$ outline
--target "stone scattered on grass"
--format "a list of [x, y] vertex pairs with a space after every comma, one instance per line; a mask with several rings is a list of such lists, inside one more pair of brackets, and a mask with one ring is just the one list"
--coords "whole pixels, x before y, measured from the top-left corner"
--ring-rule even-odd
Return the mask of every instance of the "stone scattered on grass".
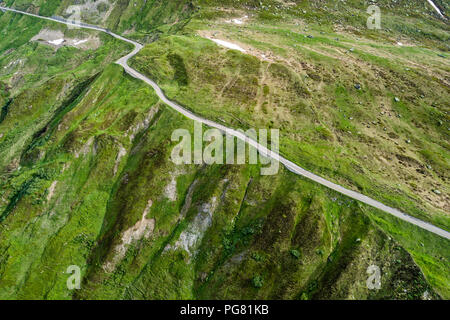
[[300, 252], [297, 250], [294, 249], [290, 251], [291, 254], [294, 258], [299, 259], [300, 257]]

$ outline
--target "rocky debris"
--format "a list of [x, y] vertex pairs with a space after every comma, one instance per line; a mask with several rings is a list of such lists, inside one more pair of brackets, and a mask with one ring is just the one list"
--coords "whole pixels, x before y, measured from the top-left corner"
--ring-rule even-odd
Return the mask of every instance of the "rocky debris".
[[152, 120], [159, 110], [160, 109], [156, 106], [150, 109], [148, 113], [142, 121], [129, 128], [126, 133], [126, 136], [128, 136], [130, 140], [131, 143], [134, 139], [139, 133], [148, 129]]
[[176, 176], [172, 176], [170, 183], [166, 186], [165, 191], [164, 193], [166, 198], [167, 198], [171, 201], [176, 201], [177, 199], [177, 195], [176, 188], [177, 184], [176, 180]]
[[185, 230], [181, 233], [179, 238], [173, 246], [169, 245], [166, 247], [164, 251], [170, 250], [170, 249], [174, 250], [178, 248], [183, 249], [191, 255], [199, 243], [207, 229], [211, 226], [212, 222], [213, 212], [215, 211], [217, 204], [217, 198], [213, 197], [210, 202], [202, 204], [199, 208], [197, 216], [194, 219]]
[[123, 259], [127, 251], [130, 244], [134, 242], [143, 238], [148, 239], [153, 232], [155, 227], [155, 219], [147, 219], [146, 217], [149, 212], [151, 207], [153, 203], [152, 200], [148, 200], [146, 207], [144, 211], [141, 219], [133, 226], [129, 229], [124, 232], [121, 239], [121, 243], [115, 246], [114, 250], [115, 254], [112, 261], [108, 262], [103, 265], [103, 269], [107, 272], [113, 272], [118, 262]]
[[428, 291], [425, 291], [422, 296], [422, 300], [431, 300], [432, 298]]
[[80, 150], [75, 152], [74, 156], [78, 159], [80, 155], [86, 156], [90, 151], [94, 141], [94, 137], [90, 137], [86, 143], [83, 146]]
[[116, 158], [115, 164], [113, 172], [113, 175], [116, 176], [122, 158], [127, 154], [127, 150], [120, 144], [119, 145], [119, 150], [118, 154]]
[[52, 198], [54, 194], [56, 188], [57, 182], [58, 181], [53, 181], [51, 185], [48, 190], [47, 201], [50, 201]]

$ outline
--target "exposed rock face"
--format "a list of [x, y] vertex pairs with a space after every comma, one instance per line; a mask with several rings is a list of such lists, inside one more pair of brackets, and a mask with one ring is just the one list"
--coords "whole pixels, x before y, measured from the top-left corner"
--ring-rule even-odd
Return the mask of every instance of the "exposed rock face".
[[121, 243], [117, 245], [114, 249], [115, 254], [112, 261], [107, 262], [104, 266], [105, 271], [109, 272], [113, 272], [117, 264], [125, 255], [129, 245], [143, 238], [148, 239], [152, 234], [155, 227], [155, 219], [147, 219], [146, 217], [149, 212], [152, 205], [152, 200], [149, 200], [145, 209], [142, 216], [142, 219], [138, 221], [135, 225], [130, 228], [123, 233], [121, 239]]

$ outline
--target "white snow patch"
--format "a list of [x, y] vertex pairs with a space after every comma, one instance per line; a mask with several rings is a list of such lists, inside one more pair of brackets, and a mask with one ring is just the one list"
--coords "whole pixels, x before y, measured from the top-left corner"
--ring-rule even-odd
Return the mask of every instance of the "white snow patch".
[[60, 45], [66, 40], [62, 39], [58, 39], [54, 40], [50, 40], [47, 42], [53, 45]]
[[209, 39], [220, 45], [226, 47], [230, 49], [237, 50], [241, 52], [246, 52], [246, 50], [241, 47], [240, 46], [227, 41], [222, 40], [218, 39]]
[[76, 46], [84, 43], [88, 41], [88, 39], [80, 40], [75, 39], [73, 44]]

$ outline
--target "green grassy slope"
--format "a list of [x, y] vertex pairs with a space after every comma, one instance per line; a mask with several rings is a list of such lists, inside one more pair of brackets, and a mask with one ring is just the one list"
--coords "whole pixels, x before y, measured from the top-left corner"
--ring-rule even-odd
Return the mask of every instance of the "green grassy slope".
[[[257, 167], [241, 166], [176, 166], [168, 159], [174, 143], [169, 140], [174, 128], [192, 129], [193, 123], [158, 103], [153, 93], [143, 84], [124, 75], [118, 65], [107, 68], [91, 85], [91, 90], [60, 121], [60, 128], [42, 148], [47, 151], [45, 158], [34, 161], [9, 177], [5, 186], [7, 190], [16, 185], [22, 191], [14, 206], [2, 223], [1, 243], [2, 263], [0, 283], [1, 298], [64, 298], [118, 298], [149, 299], [182, 298], [421, 298], [426, 290], [431, 297], [435, 294], [407, 252], [375, 227], [355, 203], [283, 170], [277, 176], [261, 177]], [[369, 291], [366, 287], [366, 269], [371, 264], [378, 264], [383, 270], [383, 291]], [[81, 291], [71, 292], [66, 288], [67, 267], [74, 264], [82, 266], [84, 280]], [[128, 245], [124, 245], [123, 235], [144, 218], [154, 223], [150, 233], [138, 234]], [[172, 179], [177, 183], [175, 200], [166, 193]], [[197, 241], [188, 241], [187, 252], [179, 242], [187, 235], [196, 236]], [[120, 148], [127, 150], [124, 157], [117, 161]], [[125, 246], [124, 256], [120, 254], [120, 246]]]
[[[170, 138], [174, 129], [184, 128], [192, 132], [194, 123], [161, 104], [151, 88], [125, 74], [122, 68], [111, 63], [131, 48], [106, 36], [67, 28], [8, 13], [0, 15], [0, 160], [0, 299], [434, 299], [450, 297], [449, 242], [299, 177], [282, 168], [276, 176], [260, 176], [259, 165], [176, 165], [169, 159], [175, 144]], [[331, 9], [333, 19], [324, 19], [322, 8], [331, 8], [329, 0], [287, 6], [271, 1], [232, 1], [234, 8], [220, 9], [215, 1], [174, 1], [169, 3], [114, 1], [107, 17], [86, 17], [143, 41], [154, 41], [132, 62], [135, 67], [155, 79], [170, 96], [200, 114], [235, 127], [279, 128], [284, 155], [309, 169], [442, 226], [448, 226], [448, 113], [448, 61], [435, 53], [445, 50], [445, 26], [435, 19], [425, 25], [434, 36], [414, 35], [416, 42], [426, 38], [424, 46], [396, 47], [389, 32], [357, 35], [352, 31], [334, 30], [332, 20], [352, 16]], [[29, 40], [43, 28], [62, 31], [67, 38], [99, 37], [100, 45], [97, 49], [59, 48]], [[62, 13], [70, 1], [6, 1], [10, 5], [47, 15]], [[226, 50], [199, 36], [208, 32], [255, 50], [249, 55]], [[66, 268], [78, 264], [82, 273], [81, 290], [68, 290]], [[392, 18], [419, 9], [425, 11], [410, 19], [428, 18], [431, 11], [403, 2], [392, 8]], [[369, 290], [366, 285], [368, 266], [377, 265], [381, 270], [381, 290]], [[249, 14], [251, 21], [240, 27], [224, 22], [230, 18]], [[417, 190], [433, 188], [443, 192], [421, 194]], [[361, 3], [354, 1], [348, 9], [357, 13]], [[361, 23], [357, 16], [348, 21], [353, 27]], [[362, 91], [353, 88], [356, 81], [362, 84]], [[262, 61], [259, 54], [266, 53], [270, 60]], [[392, 32], [399, 34], [402, 26]]]
[[[281, 133], [281, 153], [308, 169], [374, 197], [384, 202], [448, 229], [448, 186], [446, 182], [449, 163], [448, 144], [448, 60], [437, 55], [440, 51], [416, 46], [400, 47], [396, 45], [358, 38], [351, 34], [332, 31], [318, 24], [298, 25], [292, 16], [286, 16], [284, 20], [268, 25], [263, 20], [253, 19], [244, 26], [235, 26], [221, 20], [205, 21], [194, 19], [187, 29], [188, 35], [167, 37], [148, 46], [134, 60], [131, 65], [157, 80], [169, 96], [198, 113], [235, 127], [246, 128], [250, 127], [279, 128]], [[249, 55], [224, 49], [199, 36], [204, 34], [244, 45]], [[270, 59], [262, 59], [262, 53]]]
[[51, 1], [41, 0], [10, 0], [4, 1], [4, 5], [25, 11], [27, 11], [46, 16], [50, 16], [55, 15], [67, 18], [73, 18], [78, 16], [82, 21], [106, 27], [118, 33], [126, 33], [130, 37], [138, 39], [142, 41], [151, 41], [157, 38], [159, 34], [178, 31], [188, 22], [192, 14], [199, 9], [191, 1], [185, 0], [166, 1], [148, 0], [136, 0], [132, 1], [124, 0], [115, 0], [101, 1], [89, 0], [76, 2], [68, 0], [55, 0]]

